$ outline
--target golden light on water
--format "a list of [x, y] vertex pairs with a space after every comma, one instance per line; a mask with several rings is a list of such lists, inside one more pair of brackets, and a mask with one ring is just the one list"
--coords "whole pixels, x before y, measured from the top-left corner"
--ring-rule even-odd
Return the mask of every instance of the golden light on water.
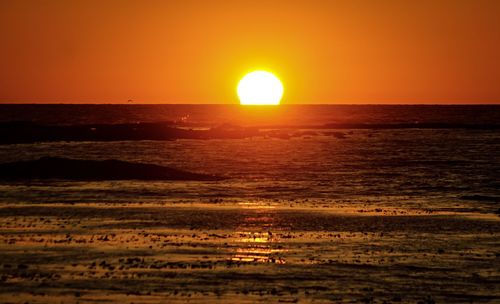
[[280, 264], [285, 264], [286, 262], [282, 255], [286, 250], [282, 248], [279, 234], [271, 232], [276, 223], [276, 217], [271, 207], [260, 203], [247, 203], [242, 204], [246, 207], [252, 204], [253, 208], [249, 212], [245, 212], [246, 216], [242, 220], [238, 228], [236, 243], [233, 256], [231, 257], [231, 261], [236, 262], [267, 263]]
[[280, 80], [272, 73], [265, 71], [254, 71], [244, 76], [237, 85], [237, 92], [241, 105], [279, 105], [283, 95], [284, 89]]
[[254, 262], [265, 263], [284, 264], [287, 262], [280, 255], [286, 250], [279, 248], [275, 248], [275, 244], [279, 243], [279, 239], [273, 236], [273, 234], [269, 232], [248, 232], [239, 232], [240, 238], [237, 242], [241, 244], [235, 250], [234, 254], [231, 258], [232, 261], [239, 262]]

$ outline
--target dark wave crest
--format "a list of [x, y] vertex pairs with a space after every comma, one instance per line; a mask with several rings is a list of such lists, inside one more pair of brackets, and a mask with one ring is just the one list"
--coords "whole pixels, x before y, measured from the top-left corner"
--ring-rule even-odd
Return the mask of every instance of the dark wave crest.
[[105, 160], [101, 161], [91, 160], [83, 160], [53, 157], [43, 157], [37, 160], [15, 162], [0, 164], [0, 179], [7, 180], [48, 179], [87, 180], [93, 180], [97, 181], [108, 180], [184, 180], [201, 181], [220, 180], [221, 177], [184, 171], [168, 167], [150, 164], [135, 163], [117, 160]]

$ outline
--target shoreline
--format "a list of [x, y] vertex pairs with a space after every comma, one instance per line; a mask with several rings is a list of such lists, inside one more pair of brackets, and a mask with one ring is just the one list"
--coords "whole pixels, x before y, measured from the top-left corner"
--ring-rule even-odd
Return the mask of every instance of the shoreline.
[[407, 214], [391, 215], [396, 209], [373, 207], [373, 213], [356, 212], [353, 208], [288, 208], [284, 206], [232, 205], [119, 204], [105, 205], [94, 204], [70, 205], [36, 204], [32, 205], [4, 204], [0, 209], [0, 273], [2, 280], [0, 296], [5, 302], [23, 300], [39, 303], [59, 300], [71, 303], [104, 300], [111, 302], [235, 302], [333, 302], [414, 303], [421, 301], [467, 303], [471, 301], [483, 303], [500, 300], [498, 254], [500, 230], [500, 218], [475, 218], [471, 215], [407, 210]]

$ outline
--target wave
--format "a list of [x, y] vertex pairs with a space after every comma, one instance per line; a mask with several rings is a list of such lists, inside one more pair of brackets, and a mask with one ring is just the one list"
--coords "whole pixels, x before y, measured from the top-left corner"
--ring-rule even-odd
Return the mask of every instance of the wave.
[[[62, 141], [119, 141], [152, 140], [201, 139], [241, 139], [260, 136], [265, 137], [288, 139], [286, 138], [314, 135], [334, 136], [340, 139], [344, 138], [344, 133], [325, 131], [331, 129], [454, 129], [500, 130], [500, 124], [491, 123], [485, 124], [441, 123], [395, 123], [389, 124], [373, 123], [369, 124], [361, 123], [333, 123], [318, 125], [299, 125], [248, 127], [243, 127], [226, 124], [210, 128], [200, 129], [182, 127], [171, 122], [157, 123], [111, 124], [59, 126], [44, 125], [22, 122], [0, 123], [0, 144], [11, 144]], [[306, 129], [315, 131], [300, 131]]]
[[203, 181], [220, 180], [222, 177], [204, 174], [194, 173], [168, 167], [151, 164], [135, 163], [111, 159], [102, 161], [73, 159], [54, 157], [43, 157], [36, 160], [12, 162], [0, 164], [0, 179], [13, 181], [14, 180], [39, 179], [56, 179], [96, 181], [109, 180], [178, 180]]

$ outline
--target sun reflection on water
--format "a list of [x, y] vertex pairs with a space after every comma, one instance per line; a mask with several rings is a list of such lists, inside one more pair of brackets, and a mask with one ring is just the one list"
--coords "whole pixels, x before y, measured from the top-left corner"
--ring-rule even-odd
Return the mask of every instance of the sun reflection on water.
[[236, 245], [231, 260], [235, 262], [267, 263], [280, 264], [286, 264], [285, 259], [280, 255], [286, 251], [280, 246], [280, 238], [271, 231], [276, 221], [276, 215], [266, 206], [263, 208], [257, 208], [247, 213], [238, 229], [237, 233], [238, 237], [235, 241]]

